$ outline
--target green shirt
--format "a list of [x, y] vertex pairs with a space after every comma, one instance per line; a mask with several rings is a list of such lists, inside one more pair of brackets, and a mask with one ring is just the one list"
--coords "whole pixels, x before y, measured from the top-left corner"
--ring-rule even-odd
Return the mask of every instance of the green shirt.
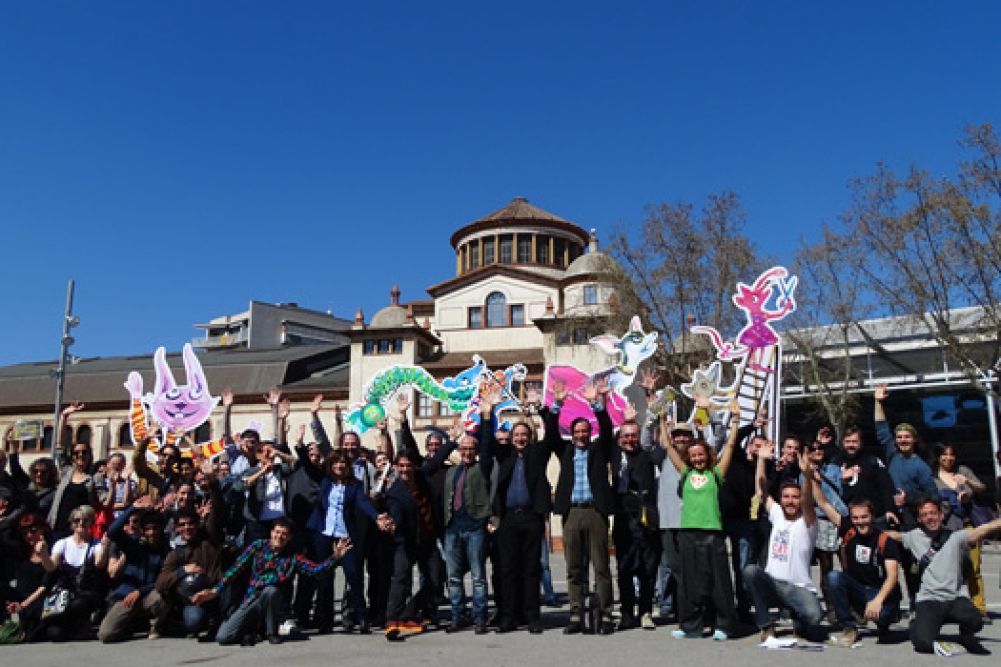
[[718, 466], [711, 471], [699, 472], [688, 466], [683, 473], [681, 529], [722, 530], [721, 514], [718, 500], [719, 484], [723, 479]]

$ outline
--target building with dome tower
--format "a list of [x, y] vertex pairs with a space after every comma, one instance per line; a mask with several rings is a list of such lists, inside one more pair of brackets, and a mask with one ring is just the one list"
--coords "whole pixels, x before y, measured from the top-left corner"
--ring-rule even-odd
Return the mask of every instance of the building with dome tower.
[[[394, 285], [390, 293], [390, 303], [366, 322], [360, 310], [350, 331], [351, 347], [350, 402], [360, 402], [366, 381], [385, 368], [398, 364], [422, 366], [440, 380], [470, 367], [472, 355], [479, 354], [493, 371], [521, 362], [528, 370], [526, 382], [541, 384], [545, 367], [550, 364], [571, 364], [586, 369], [609, 364], [609, 357], [587, 344], [590, 337], [599, 333], [604, 316], [608, 316], [617, 265], [614, 259], [599, 251], [595, 230], [587, 231], [570, 221], [535, 206], [520, 196], [504, 207], [457, 230], [449, 239], [456, 256], [455, 275], [427, 288], [430, 300], [401, 301], [400, 289]], [[418, 396], [412, 417], [417, 426], [446, 421], [452, 416], [447, 407]]]

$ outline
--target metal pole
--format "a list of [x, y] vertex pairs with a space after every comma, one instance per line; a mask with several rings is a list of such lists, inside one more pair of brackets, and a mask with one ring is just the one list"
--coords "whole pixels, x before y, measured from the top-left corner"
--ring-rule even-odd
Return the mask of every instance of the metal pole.
[[[996, 410], [997, 406], [990, 386], [986, 392], [986, 397], [992, 454], [992, 463], [995, 476], [995, 480], [1001, 479], [1001, 464], [998, 459], [999, 445]], [[988, 378], [986, 382], [991, 383], [991, 378]]]
[[65, 369], [69, 348], [75, 340], [70, 336], [70, 330], [74, 323], [72, 313], [74, 290], [74, 280], [70, 279], [68, 283], [65, 313], [63, 323], [61, 342], [61, 351], [58, 366], [54, 373], [56, 381], [56, 391], [54, 413], [54, 422], [51, 441], [51, 455], [58, 467], [60, 459], [57, 454], [57, 450], [61, 436], [62, 426], [60, 422], [64, 385]]

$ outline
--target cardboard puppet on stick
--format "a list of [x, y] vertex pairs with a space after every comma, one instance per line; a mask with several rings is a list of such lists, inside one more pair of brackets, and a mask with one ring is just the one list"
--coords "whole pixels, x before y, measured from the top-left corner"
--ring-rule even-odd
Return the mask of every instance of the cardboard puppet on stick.
[[550, 407], [553, 403], [553, 383], [562, 381], [567, 391], [567, 396], [561, 409], [559, 421], [561, 435], [568, 439], [572, 422], [579, 417], [587, 418], [591, 423], [593, 432], [597, 433], [598, 427], [594, 412], [581, 391], [600, 377], [607, 379], [610, 390], [605, 407], [616, 429], [624, 422], [624, 411], [628, 403], [624, 392], [635, 380], [640, 363], [654, 354], [657, 348], [657, 332], [644, 333], [638, 315], [631, 319], [629, 330], [620, 337], [605, 335], [594, 337], [589, 342], [608, 354], [618, 358], [615, 364], [593, 373], [588, 373], [572, 366], [560, 365], [551, 366], [546, 370], [544, 404]]
[[[130, 417], [132, 442], [138, 446], [157, 426], [161, 432], [159, 440], [151, 444], [148, 451], [155, 452], [163, 445], [175, 445], [184, 434], [195, 430], [207, 420], [221, 398], [211, 395], [204, 372], [190, 344], [184, 344], [182, 355], [186, 376], [186, 384], [178, 385], [166, 360], [166, 349], [161, 346], [154, 353], [155, 382], [151, 392], [143, 393], [144, 386], [142, 376], [136, 371], [130, 372], [124, 385], [131, 398]], [[203, 457], [215, 456], [224, 450], [223, 439], [197, 444]]]
[[461, 413], [467, 431], [475, 431], [479, 424], [478, 406], [480, 397], [486, 393], [499, 394], [501, 401], [493, 408], [499, 424], [503, 424], [502, 413], [519, 409], [520, 405], [512, 389], [513, 382], [526, 378], [526, 369], [522, 363], [513, 364], [502, 371], [491, 371], [479, 355], [472, 355], [472, 366], [453, 377], [448, 377], [440, 382], [421, 366], [396, 365], [379, 372], [368, 383], [363, 391], [364, 403], [352, 405], [345, 419], [345, 428], [362, 434], [386, 417], [385, 404], [399, 389], [412, 388], [437, 402], [444, 403], [452, 411]]
[[[716, 351], [717, 360], [706, 370], [696, 371], [693, 382], [682, 386], [682, 391], [690, 398], [705, 396], [718, 406], [725, 406], [735, 394], [740, 406], [740, 426], [752, 423], [757, 417], [768, 417], [768, 436], [777, 442], [780, 422], [780, 401], [782, 350], [780, 337], [772, 326], [796, 310], [794, 292], [798, 281], [785, 267], [775, 266], [764, 272], [750, 285], [738, 282], [737, 291], [732, 298], [734, 304], [744, 312], [746, 323], [733, 341], [727, 341], [714, 328], [698, 326], [692, 328], [692, 332], [709, 336]], [[720, 388], [722, 372], [721, 363], [735, 363], [735, 382], [728, 387]], [[703, 419], [695, 410], [689, 420]]]

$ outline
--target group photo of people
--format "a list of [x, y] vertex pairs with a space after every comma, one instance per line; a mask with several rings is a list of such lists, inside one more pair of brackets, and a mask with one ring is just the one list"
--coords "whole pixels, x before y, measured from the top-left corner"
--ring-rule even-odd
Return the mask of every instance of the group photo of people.
[[[876, 386], [871, 428], [879, 442], [867, 443], [859, 426], [768, 438], [767, 416], [740, 427], [740, 407], [697, 398], [693, 422], [673, 421], [670, 411], [654, 409], [658, 373], [641, 369], [639, 383], [650, 402], [640, 413], [630, 402], [617, 429], [606, 411], [611, 388], [600, 375], [577, 391], [596, 419], [575, 418], [565, 439], [558, 423], [569, 389], [555, 381], [548, 406], [533, 389], [501, 426], [493, 410], [501, 397], [486, 390], [478, 399], [475, 429], [458, 417], [449, 429], [411, 430], [411, 391], [400, 389], [375, 427], [375, 447], [364, 447], [358, 432], [345, 428], [343, 410], [314, 397], [308, 426], [290, 428], [290, 404], [277, 387], [264, 396], [273, 417], [272, 433], [231, 431], [232, 390], [222, 391], [224, 437], [213, 455], [185, 435], [150, 433], [131, 451], [96, 461], [89, 443], [60, 442], [58, 460], [40, 456], [24, 465], [18, 441], [8, 439], [0, 456], [0, 602], [3, 642], [119, 642], [170, 637], [247, 646], [343, 634], [380, 634], [391, 643], [429, 632], [594, 634], [601, 636], [656, 630], [679, 640], [725, 641], [754, 634], [765, 644], [785, 636], [846, 648], [869, 642], [906, 644], [930, 654], [947, 624], [958, 625], [959, 643], [971, 653], [985, 652], [976, 634], [993, 620], [986, 605], [980, 547], [1001, 529], [984, 482], [963, 462], [963, 452], [946, 442], [923, 442], [915, 426], [891, 421], [885, 385]], [[565, 589], [555, 589], [550, 567], [557, 520], [566, 570]], [[61, 411], [63, 426], [87, 406], [73, 402]]]

